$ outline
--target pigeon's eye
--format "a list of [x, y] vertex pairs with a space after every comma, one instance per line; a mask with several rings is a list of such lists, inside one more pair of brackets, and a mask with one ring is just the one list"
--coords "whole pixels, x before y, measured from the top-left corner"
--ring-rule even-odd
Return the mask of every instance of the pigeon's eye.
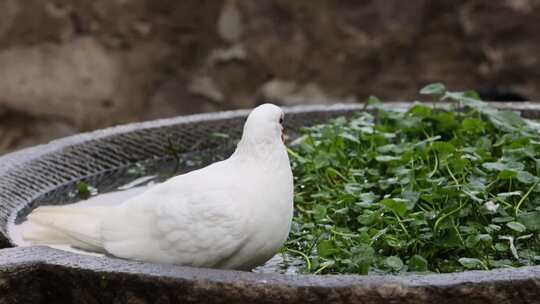
[[280, 124], [282, 124], [284, 120], [283, 121], [283, 117], [281, 117], [279, 121]]

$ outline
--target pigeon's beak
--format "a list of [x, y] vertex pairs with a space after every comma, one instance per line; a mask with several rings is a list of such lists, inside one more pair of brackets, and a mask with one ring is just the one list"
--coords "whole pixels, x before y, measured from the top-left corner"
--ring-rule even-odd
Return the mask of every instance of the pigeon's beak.
[[281, 127], [281, 137], [283, 144], [284, 142], [284, 130], [282, 126]]

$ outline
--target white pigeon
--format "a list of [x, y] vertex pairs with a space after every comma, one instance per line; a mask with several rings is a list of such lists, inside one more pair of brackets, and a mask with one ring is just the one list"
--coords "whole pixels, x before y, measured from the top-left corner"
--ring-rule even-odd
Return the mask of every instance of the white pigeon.
[[27, 217], [34, 227], [23, 234], [24, 238], [34, 244], [66, 244], [89, 251], [100, 252], [123, 258], [143, 261], [201, 267], [248, 270], [262, 264], [272, 257], [283, 244], [289, 233], [293, 212], [293, 178], [286, 149], [283, 140], [283, 110], [272, 104], [263, 104], [254, 109], [247, 118], [241, 138], [234, 153], [226, 160], [214, 163], [204, 168], [174, 177], [118, 205], [108, 207], [60, 206], [46, 206], [37, 208]]

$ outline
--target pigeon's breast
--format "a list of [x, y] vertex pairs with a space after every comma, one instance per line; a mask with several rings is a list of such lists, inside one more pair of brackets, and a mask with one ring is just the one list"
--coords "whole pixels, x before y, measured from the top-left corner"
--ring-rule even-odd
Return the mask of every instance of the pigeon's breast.
[[242, 269], [250, 269], [262, 264], [272, 257], [282, 246], [289, 234], [293, 213], [293, 186], [292, 173], [286, 171], [281, 174], [273, 176], [276, 178], [265, 178], [261, 185], [267, 186], [260, 189], [252, 189], [251, 194], [252, 200], [250, 205], [249, 232], [249, 238], [241, 254], [244, 258]]
[[230, 163], [232, 169], [227, 177], [226, 183], [233, 183], [238, 190], [234, 195], [240, 199], [235, 203], [238, 212], [242, 212], [246, 219], [245, 241], [242, 247], [230, 258], [219, 265], [223, 268], [231, 268], [248, 270], [261, 265], [277, 253], [285, 241], [289, 232], [293, 214], [293, 177], [287, 153], [281, 145], [278, 149], [269, 149], [255, 157], [234, 157]]

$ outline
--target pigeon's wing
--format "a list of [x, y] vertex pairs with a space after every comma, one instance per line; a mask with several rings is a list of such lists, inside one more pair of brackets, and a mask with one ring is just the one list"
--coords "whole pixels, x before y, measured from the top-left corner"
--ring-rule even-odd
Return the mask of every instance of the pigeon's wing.
[[192, 186], [188, 194], [180, 192], [176, 189], [168, 186], [151, 189], [128, 204], [122, 206], [112, 215], [102, 222], [102, 234], [104, 246], [109, 253], [121, 257], [139, 260], [184, 265], [213, 267], [222, 264], [244, 245], [247, 238], [246, 215], [235, 208], [238, 191], [230, 188], [206, 189], [202, 191], [196, 191]]

